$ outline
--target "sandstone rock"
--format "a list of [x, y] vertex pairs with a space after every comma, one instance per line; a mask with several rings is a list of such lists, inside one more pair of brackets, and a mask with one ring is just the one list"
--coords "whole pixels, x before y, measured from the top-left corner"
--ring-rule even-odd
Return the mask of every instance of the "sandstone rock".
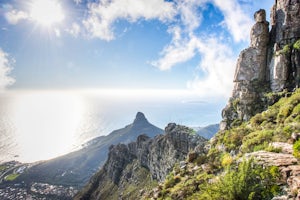
[[284, 195], [280, 196], [277, 196], [272, 198], [272, 200], [288, 200], [288, 196]]
[[293, 145], [286, 143], [278, 142], [274, 142], [269, 145], [274, 146], [272, 147], [277, 148], [281, 149], [281, 151], [282, 153], [291, 154], [293, 153]]
[[272, 91], [278, 92], [284, 90], [282, 89], [286, 88], [286, 83], [288, 79], [288, 62], [289, 62], [286, 55], [282, 54], [280, 54], [273, 57], [270, 64], [270, 69], [271, 87]]
[[268, 42], [269, 42], [269, 27], [268, 29], [269, 24], [266, 20], [266, 14], [265, 10], [261, 9], [260, 10], [256, 12], [254, 16], [256, 23], [252, 28], [250, 33], [251, 41], [250, 46], [253, 47], [257, 47], [266, 50]]
[[276, 166], [281, 167], [293, 165], [297, 163], [297, 159], [292, 155], [290, 154], [280, 153], [276, 153], [264, 151], [256, 151], [258, 152], [254, 152], [245, 154], [246, 159], [247, 158], [251, 158], [252, 157], [256, 159], [258, 163], [269, 166]]
[[266, 20], [266, 14], [264, 10], [258, 10], [254, 15], [255, 23], [251, 29], [250, 38], [250, 47], [241, 52], [237, 62], [234, 80], [235, 84], [233, 89], [232, 96], [226, 106], [223, 110], [222, 115], [223, 120], [220, 125], [221, 130], [228, 129], [238, 121], [243, 121], [248, 120], [254, 115], [268, 107], [268, 103], [264, 97], [264, 93], [269, 92], [280, 92], [284, 90], [291, 91], [300, 86], [300, 51], [293, 48], [293, 44], [300, 39], [300, 0], [277, 0], [271, 11], [271, 32], [269, 32], [268, 23]]
[[292, 48], [293, 43], [297, 41], [300, 37], [300, 2], [297, 0], [277, 0], [272, 10], [271, 15], [271, 23], [272, 27], [271, 34], [271, 42], [269, 46], [274, 47], [269, 49], [269, 51], [274, 51], [273, 56], [269, 59], [271, 75], [271, 89], [274, 91], [281, 91], [286, 88], [292, 89], [299, 86], [300, 69], [299, 56], [299, 52], [296, 50], [291, 50], [288, 52], [284, 52], [284, 54], [278, 55], [288, 44]]
[[297, 0], [277, 0], [272, 10], [271, 16], [272, 20], [272, 29], [274, 30], [275, 34], [275, 38], [273, 38], [274, 42], [279, 43], [277, 44], [284, 45], [290, 43], [291, 41], [295, 41], [295, 39], [300, 38], [300, 17], [299, 19], [300, 11], [300, 2]]
[[293, 132], [291, 136], [292, 141], [295, 142], [300, 138], [300, 133], [297, 133]]
[[269, 32], [268, 23], [265, 16], [265, 10], [258, 10], [254, 16], [256, 23], [251, 29], [250, 38], [251, 40], [250, 47], [242, 51], [239, 56], [237, 63], [236, 68], [234, 79], [235, 85], [232, 93], [232, 97], [229, 101], [228, 105], [224, 109], [222, 113], [223, 121], [221, 122], [220, 129], [223, 130], [230, 127], [230, 124], [237, 119], [242, 120], [248, 120], [252, 116], [258, 112], [262, 110], [262, 108], [255, 108], [261, 103], [258, 103], [259, 95], [259, 91], [257, 91], [257, 88], [263, 89], [266, 84], [267, 74], [267, 45], [269, 41]]

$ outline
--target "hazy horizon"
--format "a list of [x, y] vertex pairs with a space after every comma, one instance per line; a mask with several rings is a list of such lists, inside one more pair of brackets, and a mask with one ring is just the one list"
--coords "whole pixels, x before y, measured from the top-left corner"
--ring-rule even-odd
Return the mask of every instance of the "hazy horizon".
[[167, 124], [172, 122], [193, 127], [204, 126], [220, 122], [220, 109], [225, 106], [216, 102], [211, 102], [199, 101], [196, 95], [191, 93], [180, 93], [180, 91], [165, 93], [161, 90], [157, 91], [152, 90], [152, 93], [132, 91], [127, 91], [122, 94], [119, 91], [114, 93], [110, 90], [103, 91], [99, 90], [87, 91], [23, 91], [12, 91], [0, 94], [0, 99], [1, 103], [0, 108], [0, 137], [1, 161], [16, 160], [24, 162], [31, 162], [53, 158], [71, 151], [80, 147], [80, 145], [95, 137], [109, 134], [111, 131], [122, 128], [133, 122], [137, 112], [143, 112], [149, 122], [163, 129]]

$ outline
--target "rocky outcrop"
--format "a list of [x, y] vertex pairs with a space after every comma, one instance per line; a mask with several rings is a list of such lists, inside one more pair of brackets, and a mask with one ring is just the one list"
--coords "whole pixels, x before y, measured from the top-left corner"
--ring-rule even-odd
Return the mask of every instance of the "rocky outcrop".
[[249, 120], [255, 114], [264, 110], [268, 105], [274, 103], [265, 98], [265, 92], [280, 92], [284, 90], [290, 91], [299, 86], [300, 76], [300, 56], [299, 47], [294, 45], [300, 38], [300, 0], [276, 0], [275, 4], [272, 9], [271, 16], [271, 30], [269, 33], [269, 24], [266, 20], [266, 15], [265, 10], [259, 10], [254, 15], [255, 23], [251, 30], [250, 37], [250, 47], [241, 52], [237, 62], [234, 80], [235, 83], [232, 95], [222, 113], [223, 120], [221, 123], [221, 130], [228, 129], [237, 122]]
[[269, 50], [271, 55], [273, 51], [273, 55], [270, 59], [269, 63], [270, 77], [271, 87], [272, 91], [280, 91], [286, 88], [292, 88], [299, 85], [300, 75], [300, 64], [299, 60], [300, 58], [299, 49], [293, 48], [293, 44], [300, 38], [300, 1], [296, 0], [277, 0], [275, 5], [273, 6], [271, 16], [271, 22], [272, 28], [271, 35], [270, 48]]
[[292, 165], [297, 164], [297, 160], [293, 155], [289, 154], [282, 153], [278, 153], [263, 151], [259, 151], [251, 153], [245, 155], [246, 158], [254, 157], [257, 162], [257, 163], [269, 166], [271, 166], [286, 167]]
[[[104, 197], [114, 199], [113, 194], [106, 192], [114, 190], [114, 193], [117, 193], [118, 199], [125, 195], [124, 192], [127, 189], [126, 184], [136, 184], [138, 178], [137, 176], [134, 180], [129, 178], [134, 175], [136, 176], [140, 170], [144, 170], [144, 175], [149, 174], [152, 180], [163, 181], [172, 169], [175, 163], [186, 159], [189, 152], [197, 147], [198, 151], [197, 153], [202, 153], [204, 145], [207, 140], [197, 135], [189, 128], [171, 123], [165, 129], [165, 135], [159, 135], [152, 139], [145, 135], [140, 135], [137, 139], [137, 141], [129, 144], [128, 145], [122, 144], [115, 145], [110, 147], [108, 159], [100, 172], [93, 177], [82, 193], [78, 194], [75, 199], [102, 199]], [[111, 189], [107, 191], [107, 187]], [[137, 185], [136, 188], [140, 188]]]
[[280, 179], [278, 181], [278, 185], [287, 186], [283, 192], [285, 195], [275, 197], [271, 200], [277, 200], [300, 199], [300, 166], [297, 159], [292, 155], [293, 149], [293, 145], [286, 143], [273, 142], [271, 145], [276, 148], [280, 148], [282, 153], [278, 153], [263, 151], [259, 151], [246, 154], [244, 157], [249, 158], [253, 157], [259, 163], [265, 166], [277, 166], [281, 174]]

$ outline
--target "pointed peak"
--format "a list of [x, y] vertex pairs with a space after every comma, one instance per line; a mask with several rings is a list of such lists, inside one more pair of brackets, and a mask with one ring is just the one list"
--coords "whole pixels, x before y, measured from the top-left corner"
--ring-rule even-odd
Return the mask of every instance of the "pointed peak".
[[134, 119], [134, 124], [142, 122], [148, 122], [148, 121], [145, 116], [142, 112], [137, 112], [135, 120]]

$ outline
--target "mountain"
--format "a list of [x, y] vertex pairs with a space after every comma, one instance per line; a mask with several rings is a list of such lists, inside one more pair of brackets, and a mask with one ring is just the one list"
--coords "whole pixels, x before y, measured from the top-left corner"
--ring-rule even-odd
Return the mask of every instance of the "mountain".
[[[164, 161], [176, 158], [177, 150], [169, 146], [160, 135], [151, 140], [146, 137], [140, 136], [137, 142], [126, 145], [119, 145], [111, 147], [108, 160], [104, 166], [75, 197], [75, 199], [154, 199], [206, 199], [211, 200], [218, 199], [229, 200], [270, 199], [275, 200], [300, 199], [300, 89], [298, 89], [300, 82], [300, 0], [276, 0], [271, 12], [271, 31], [269, 31], [269, 24], [266, 20], [266, 10], [258, 10], [254, 15], [255, 23], [251, 30], [251, 40], [250, 47], [241, 52], [237, 62], [233, 93], [222, 113], [223, 120], [220, 125], [220, 130], [213, 138], [197, 147], [189, 147], [189, 152], [185, 151], [178, 158], [177, 163]], [[187, 146], [186, 137], [179, 136], [174, 142], [181, 147]], [[168, 130], [173, 129], [168, 126], [166, 130], [166, 136], [169, 135]], [[156, 146], [155, 151], [151, 150], [152, 144]], [[200, 141], [196, 137], [191, 141]], [[168, 170], [164, 170], [167, 162]], [[156, 175], [163, 172], [164, 176]], [[157, 183], [151, 180], [162, 181]], [[173, 170], [169, 169], [173, 164]], [[155, 166], [155, 172], [151, 166]]]
[[205, 199], [212, 200], [216, 199], [233, 200], [239, 199], [243, 200], [254, 199], [291, 200], [299, 199], [300, 195], [300, 187], [299, 183], [300, 179], [300, 133], [300, 88], [292, 93], [286, 92], [286, 97], [281, 98], [280, 100], [261, 113], [257, 114], [248, 121], [242, 124], [223, 131], [218, 132], [214, 138], [206, 145], [210, 147], [205, 154], [198, 155], [194, 160], [187, 162], [184, 168], [177, 169], [176, 165], [165, 181], [161, 183], [153, 189], [147, 190], [137, 199]]
[[192, 128], [197, 132], [197, 134], [207, 139], [211, 139], [219, 130], [220, 126], [219, 124], [212, 124], [214, 125], [210, 125], [203, 127]]
[[177, 125], [172, 123], [165, 128], [165, 134], [156, 136], [152, 139], [145, 135], [141, 135], [138, 137], [136, 142], [130, 143], [128, 145], [122, 144], [114, 145], [110, 147], [108, 159], [101, 170], [92, 177], [89, 183], [74, 199], [88, 200], [99, 199], [139, 199], [140, 192], [148, 187], [153, 187], [157, 181], [163, 181], [172, 169], [175, 163], [186, 159], [188, 152], [195, 149], [197, 147], [199, 153], [203, 151], [204, 144], [207, 140], [202, 137], [195, 134], [193, 130], [186, 127]]
[[[277, 101], [283, 95], [279, 92], [286, 91], [292, 91], [300, 85], [300, 32], [299, 1], [287, 0], [277, 0], [271, 10], [271, 30], [269, 33], [269, 24], [266, 20], [266, 14], [265, 10], [260, 10], [255, 13], [254, 18], [256, 22], [251, 30], [250, 43], [250, 47], [242, 51], [238, 59], [234, 80], [235, 83], [231, 98], [221, 114], [223, 118], [220, 129], [224, 130], [248, 120], [257, 113], [261, 112]], [[274, 95], [267, 95], [276, 93]]]
[[111, 145], [121, 143], [126, 144], [135, 141], [138, 135], [145, 134], [149, 137], [154, 137], [155, 135], [163, 133], [163, 130], [149, 123], [144, 114], [138, 111], [133, 123], [123, 128], [116, 130], [105, 136], [101, 136], [91, 140], [82, 149], [48, 161], [42, 162], [30, 168], [17, 179], [17, 181], [25, 181], [26, 183], [39, 182], [48, 183], [56, 185], [60, 184], [70, 186], [80, 187], [86, 184], [86, 183], [95, 172], [103, 165], [107, 158], [108, 150]]

